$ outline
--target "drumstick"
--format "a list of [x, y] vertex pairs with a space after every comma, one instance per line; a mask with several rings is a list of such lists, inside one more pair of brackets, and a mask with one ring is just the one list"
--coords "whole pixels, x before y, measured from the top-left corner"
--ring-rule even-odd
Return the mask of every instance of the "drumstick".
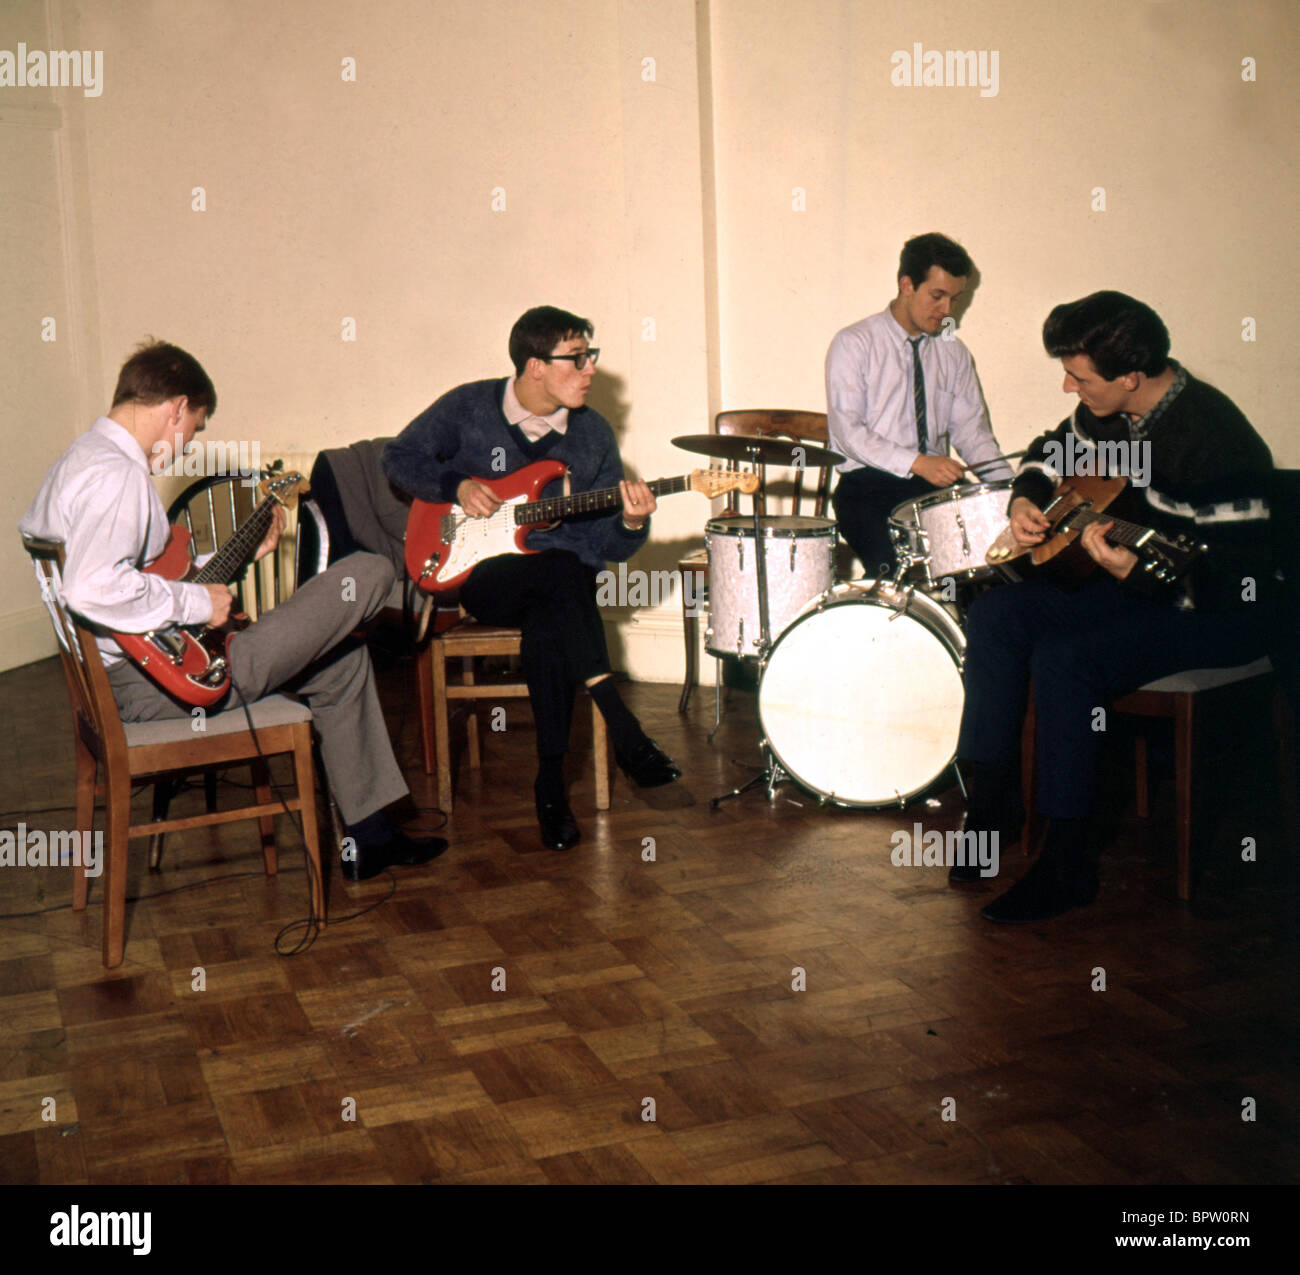
[[1008, 462], [1023, 457], [1026, 453], [1026, 449], [1015, 452], [997, 456], [973, 465], [963, 465], [967, 472], [978, 476], [978, 471], [988, 468], [1003, 462]]

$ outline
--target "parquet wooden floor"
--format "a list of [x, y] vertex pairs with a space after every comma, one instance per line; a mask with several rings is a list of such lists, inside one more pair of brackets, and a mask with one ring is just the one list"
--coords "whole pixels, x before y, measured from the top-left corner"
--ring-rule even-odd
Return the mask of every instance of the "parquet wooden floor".
[[[1265, 1183], [1297, 1180], [1295, 831], [1283, 831], [1266, 738], [1254, 754], [1232, 741], [1205, 769], [1221, 787], [1197, 902], [1175, 902], [1168, 784], [1152, 825], [1131, 819], [1121, 740], [1113, 740], [1112, 832], [1098, 904], [1043, 925], [997, 928], [976, 915], [994, 887], [949, 888], [944, 868], [893, 867], [888, 854], [895, 829], [956, 826], [956, 794], [905, 813], [824, 809], [792, 787], [771, 804], [758, 791], [711, 811], [708, 799], [743, 779], [757, 752], [752, 696], [733, 690], [722, 730], [710, 745], [711, 691], [678, 716], [675, 686], [628, 686], [626, 698], [687, 774], [673, 787], [641, 794], [617, 775], [611, 812], [595, 815], [588, 747], [579, 733], [569, 769], [584, 842], [567, 855], [538, 849], [531, 803], [533, 736], [526, 703], [509, 702], [505, 732], [487, 731], [482, 775], [460, 773], [450, 852], [433, 864], [352, 887], [330, 876], [331, 925], [303, 955], [277, 956], [274, 936], [306, 908], [296, 834], [282, 821], [282, 875], [266, 880], [251, 824], [172, 836], [159, 875], [135, 843], [129, 907], [125, 964], [111, 973], [100, 967], [100, 907], [72, 915], [68, 872], [14, 867], [0, 872], [0, 1181], [19, 1183]], [[53, 660], [0, 675], [0, 827], [71, 828], [72, 762], [65, 689]], [[434, 790], [419, 770], [411, 665], [389, 660], [381, 673], [391, 722], [417, 804], [432, 806]], [[1257, 839], [1258, 863], [1239, 862], [1244, 836]], [[1012, 878], [1027, 866], [1017, 849], [1005, 857]]]

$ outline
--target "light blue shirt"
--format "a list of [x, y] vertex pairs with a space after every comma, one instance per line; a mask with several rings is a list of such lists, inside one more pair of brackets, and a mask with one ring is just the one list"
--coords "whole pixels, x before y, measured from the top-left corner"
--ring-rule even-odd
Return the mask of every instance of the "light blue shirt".
[[[887, 309], [839, 331], [829, 345], [825, 371], [830, 448], [847, 457], [838, 470], [847, 472], [869, 466], [905, 478], [919, 453], [913, 391], [913, 357], [908, 335]], [[983, 466], [1002, 450], [993, 434], [970, 353], [958, 338], [922, 336], [919, 351], [926, 389], [927, 455], [947, 456], [953, 446], [968, 467], [979, 466], [976, 481], [985, 482], [1011, 477], [1011, 467], [1003, 461]]]

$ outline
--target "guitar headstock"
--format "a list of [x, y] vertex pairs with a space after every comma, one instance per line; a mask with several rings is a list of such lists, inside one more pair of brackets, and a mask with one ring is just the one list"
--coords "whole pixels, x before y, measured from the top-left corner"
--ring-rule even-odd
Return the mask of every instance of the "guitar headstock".
[[1154, 536], [1140, 547], [1143, 559], [1142, 570], [1155, 576], [1158, 580], [1168, 583], [1176, 581], [1184, 575], [1198, 557], [1207, 552], [1207, 545], [1193, 543], [1185, 536], [1180, 536], [1174, 541]]
[[692, 471], [690, 485], [692, 490], [711, 498], [723, 495], [738, 489], [744, 494], [751, 495], [758, 490], [759, 476], [755, 473], [709, 468]]
[[263, 498], [273, 500], [290, 510], [296, 502], [298, 496], [310, 492], [310, 483], [297, 471], [282, 474], [275, 470], [270, 470], [258, 486], [259, 495]]

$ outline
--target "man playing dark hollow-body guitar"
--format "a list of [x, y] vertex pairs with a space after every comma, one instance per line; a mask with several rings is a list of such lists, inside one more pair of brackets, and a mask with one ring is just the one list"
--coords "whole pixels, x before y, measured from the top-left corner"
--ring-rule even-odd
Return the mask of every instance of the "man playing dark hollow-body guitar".
[[[141, 570], [161, 556], [169, 537], [163, 505], [149, 478], [151, 464], [192, 441], [216, 406], [215, 387], [197, 359], [175, 346], [157, 342], [140, 347], [122, 367], [108, 415], [100, 418], [57, 460], [19, 524], [23, 533], [64, 542], [63, 594], [67, 607], [100, 630], [131, 634], [179, 625], [224, 625], [234, 597], [226, 584], [185, 583]], [[373, 554], [357, 553], [335, 565], [231, 639], [227, 651], [233, 687], [214, 709], [238, 708], [241, 696], [252, 702], [280, 687], [299, 693], [310, 706], [331, 788], [356, 849], [342, 860], [343, 874], [353, 881], [373, 876], [390, 864], [424, 864], [448, 847], [443, 838], [411, 839], [390, 825], [382, 810], [409, 792], [392, 752], [366, 647], [348, 641], [350, 634], [381, 608], [395, 579], [392, 564]], [[110, 685], [124, 722], [191, 716], [191, 705], [172, 697], [128, 659], [112, 636], [98, 638]], [[278, 541], [284, 511], [277, 509], [271, 530], [256, 556], [270, 552]]]
[[[588, 345], [593, 329], [590, 321], [550, 306], [527, 311], [513, 326], [508, 345], [516, 377], [467, 383], [447, 392], [416, 418], [383, 450], [383, 470], [395, 487], [432, 503], [453, 502], [474, 519], [491, 517], [502, 499], [480, 479], [500, 479], [544, 458], [565, 463], [574, 493], [619, 487], [622, 510], [587, 514], [528, 534], [529, 554], [501, 553], [477, 563], [460, 587], [460, 601], [479, 621], [522, 628], [522, 666], [536, 723], [539, 769], [534, 791], [543, 844], [565, 851], [580, 840], [580, 831], [565, 796], [562, 773], [576, 691], [585, 684], [607, 721], [619, 765], [643, 788], [673, 782], [682, 772], [645, 734], [624, 704], [611, 677], [603, 625], [596, 602], [596, 574], [607, 561], [624, 561], [645, 544], [656, 501], [647, 483], [625, 481], [612, 429], [586, 402], [599, 352]], [[551, 483], [544, 495], [559, 495], [560, 483]]]
[[[1181, 580], [1163, 581], [1131, 549], [1107, 541], [1108, 521], [1088, 524], [1078, 539], [1097, 569], [1073, 592], [1044, 579], [1029, 579], [978, 596], [968, 615], [964, 708], [957, 756], [972, 764], [967, 832], [998, 832], [1003, 846], [1017, 839], [1019, 821], [1015, 762], [1031, 676], [1037, 721], [1038, 813], [1049, 820], [1045, 849], [1022, 880], [983, 909], [982, 916], [997, 922], [1030, 922], [1092, 903], [1098, 889], [1097, 865], [1087, 841], [1102, 734], [1095, 729], [1096, 710], [1146, 682], [1189, 668], [1243, 666], [1266, 653], [1272, 573], [1268, 497], [1272, 461], [1268, 447], [1229, 399], [1170, 360], [1168, 332], [1153, 309], [1123, 294], [1109, 290], [1054, 308], [1043, 326], [1044, 347], [1064, 367], [1064, 390], [1080, 398], [1072, 417], [1032, 443], [1014, 483], [1009, 511], [1012, 535], [1021, 547], [1043, 543], [1050, 528], [1043, 512], [1062, 482], [1075, 474], [1126, 471], [1131, 483], [1106, 511], [1175, 539], [1180, 533], [1207, 547]], [[972, 871], [957, 866], [950, 880], [974, 880]]]

